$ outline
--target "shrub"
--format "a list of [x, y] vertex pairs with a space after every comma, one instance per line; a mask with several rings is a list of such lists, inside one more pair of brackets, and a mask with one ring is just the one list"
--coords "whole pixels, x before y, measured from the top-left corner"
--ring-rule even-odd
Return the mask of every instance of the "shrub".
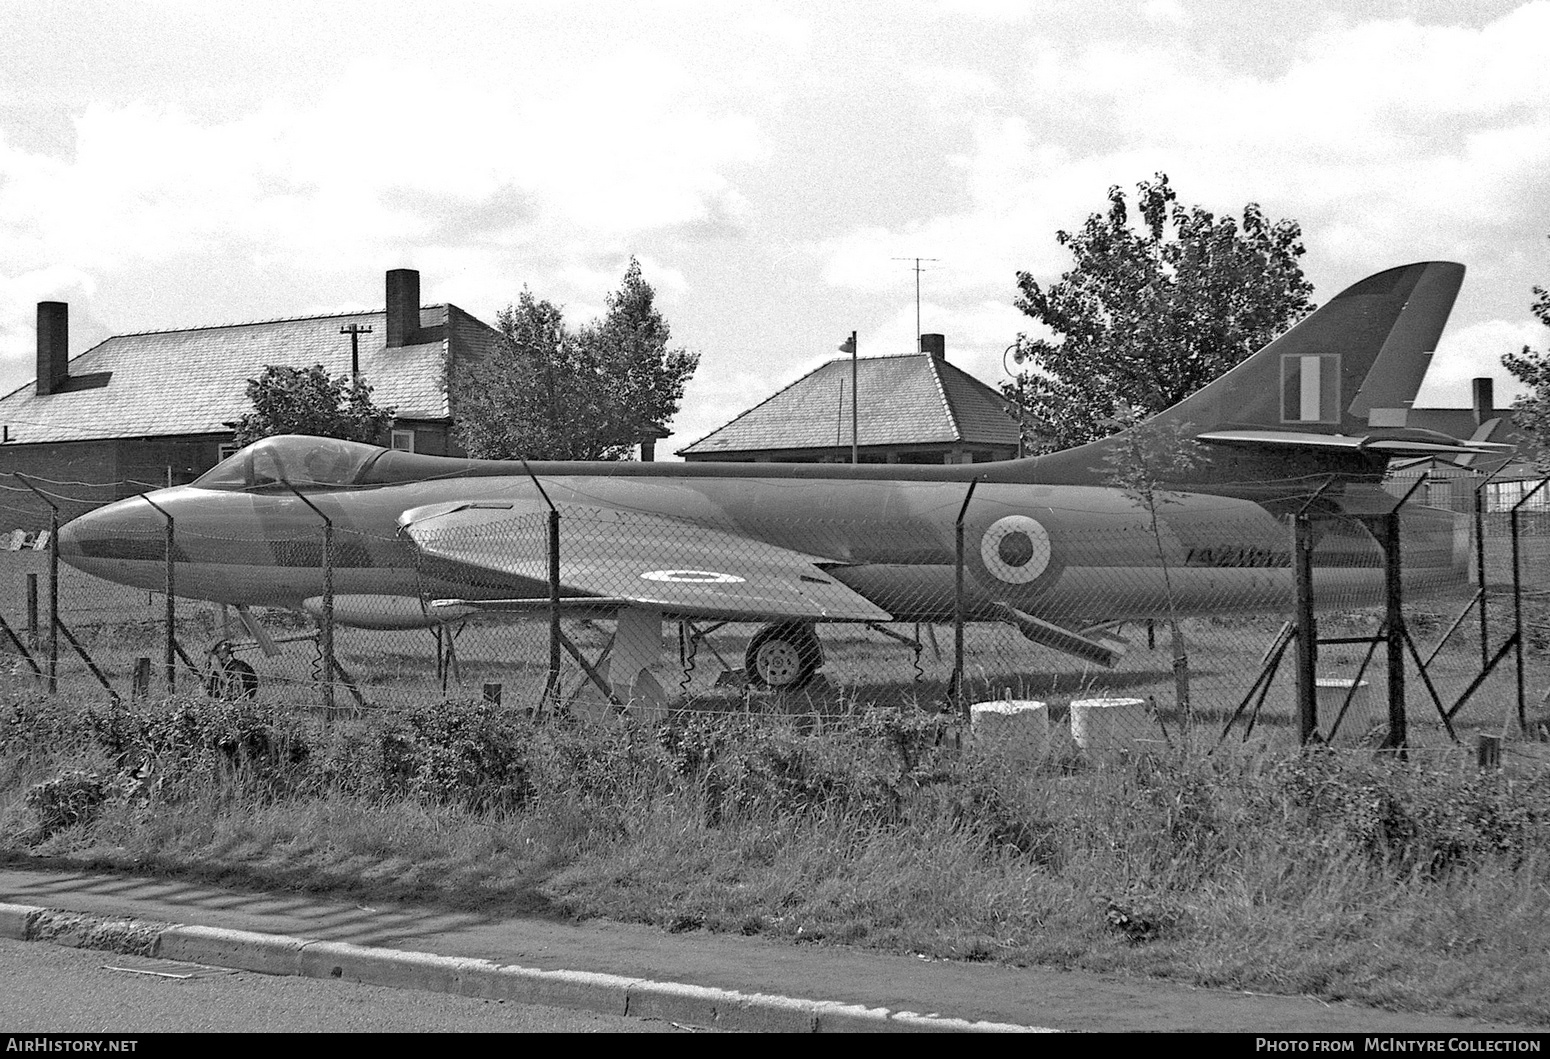
[[33, 785], [27, 792], [26, 804], [37, 816], [36, 838], [40, 841], [64, 829], [92, 822], [110, 796], [110, 783], [97, 772], [74, 768], [64, 771], [53, 779]]
[[378, 737], [382, 793], [392, 796], [409, 796], [437, 804], [453, 804], [477, 811], [494, 809], [509, 810], [526, 804], [534, 793], [530, 755], [536, 728], [525, 716], [482, 700], [455, 700], [407, 712], [382, 728]]

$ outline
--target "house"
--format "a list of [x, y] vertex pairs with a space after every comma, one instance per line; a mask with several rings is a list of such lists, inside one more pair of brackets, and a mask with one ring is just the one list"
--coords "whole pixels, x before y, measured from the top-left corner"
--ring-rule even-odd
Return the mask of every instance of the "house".
[[385, 310], [113, 336], [71, 360], [68, 356], [68, 305], [56, 301], [38, 304], [37, 379], [0, 399], [0, 527], [48, 525], [49, 507], [14, 474], [30, 479], [61, 507], [61, 521], [107, 502], [161, 486], [189, 482], [234, 450], [231, 424], [251, 409], [245, 385], [268, 365], [323, 366], [333, 376], [352, 372], [352, 341], [358, 342], [358, 366], [378, 405], [396, 409], [385, 445], [434, 454], [457, 454], [445, 377], [451, 363], [481, 359], [501, 341], [498, 332], [452, 304], [421, 306], [419, 272], [399, 268], [387, 272]]
[[[1404, 425], [1435, 431], [1457, 438], [1513, 444], [1518, 448], [1511, 454], [1467, 456], [1459, 458], [1435, 456], [1396, 461], [1391, 467], [1386, 488], [1401, 496], [1418, 487], [1425, 504], [1464, 512], [1474, 511], [1476, 489], [1484, 486], [1482, 497], [1487, 512], [1507, 511], [1546, 477], [1536, 466], [1537, 445], [1513, 425], [1511, 411], [1495, 408], [1493, 380], [1487, 376], [1473, 379], [1471, 408], [1409, 409]], [[1550, 507], [1550, 486], [1530, 499], [1530, 506], [1541, 511]]]
[[864, 358], [854, 361], [854, 395], [852, 391], [853, 360], [847, 357], [831, 360], [677, 453], [688, 461], [767, 462], [850, 462], [852, 454], [852, 403], [855, 399], [859, 463], [972, 463], [1013, 458], [1019, 453], [1018, 421], [1005, 396], [946, 360], [944, 335], [922, 334], [920, 354]]

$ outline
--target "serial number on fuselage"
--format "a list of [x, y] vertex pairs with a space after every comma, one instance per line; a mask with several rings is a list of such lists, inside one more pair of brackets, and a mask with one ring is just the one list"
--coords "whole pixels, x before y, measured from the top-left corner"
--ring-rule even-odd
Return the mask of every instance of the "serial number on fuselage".
[[1263, 568], [1285, 568], [1291, 566], [1291, 554], [1287, 551], [1271, 548], [1238, 546], [1191, 547], [1186, 553], [1184, 565], [1198, 567]]

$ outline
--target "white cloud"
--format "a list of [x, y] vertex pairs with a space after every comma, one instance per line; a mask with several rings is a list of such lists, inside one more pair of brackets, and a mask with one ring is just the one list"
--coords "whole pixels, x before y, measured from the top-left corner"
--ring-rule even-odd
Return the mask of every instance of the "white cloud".
[[1477, 377], [1493, 377], [1495, 402], [1500, 407], [1508, 407], [1525, 388], [1502, 367], [1501, 358], [1508, 353], [1519, 353], [1525, 346], [1544, 351], [1550, 334], [1543, 326], [1531, 321], [1488, 320], [1445, 332], [1430, 366], [1423, 386], [1416, 399], [1416, 407], [1464, 407], [1469, 401], [1471, 380]]
[[1187, 24], [1189, 16], [1178, 0], [1146, 0], [1141, 6], [1142, 17], [1149, 23], [1156, 25], [1165, 24], [1179, 26]]
[[[1550, 2], [1525, 6], [1482, 28], [1423, 26], [1407, 21], [1375, 21], [1317, 32], [1288, 48], [1282, 64], [1253, 73], [1179, 41], [1111, 38], [1060, 44], [1049, 38], [1032, 40], [1011, 91], [964, 99], [959, 115], [971, 142], [948, 157], [962, 178], [960, 209], [883, 226], [858, 227], [822, 242], [826, 283], [885, 295], [902, 289], [887, 259], [915, 252], [943, 259], [926, 286], [930, 294], [1011, 302], [1016, 269], [1049, 281], [1071, 264], [1052, 236], [1104, 208], [1104, 191], [1167, 171], [1184, 200], [1235, 216], [1249, 200], [1261, 202], [1272, 219], [1287, 216], [1300, 220], [1313, 270], [1327, 269], [1342, 283], [1402, 260], [1445, 257], [1474, 261], [1525, 239], [1524, 218], [1550, 216], [1550, 100], [1544, 94], [1542, 71], [1550, 66]], [[1432, 374], [1440, 391], [1480, 373], [1478, 355], [1439, 357]], [[991, 337], [967, 330], [975, 364], [994, 360]], [[1171, 17], [1173, 4], [1146, 4], [1144, 15]]]
[[[36, 304], [43, 301], [62, 301], [70, 304], [76, 317], [71, 330], [78, 337], [70, 344], [77, 353], [81, 346], [80, 335], [90, 329], [80, 315], [97, 289], [94, 277], [84, 271], [66, 266], [52, 266], [11, 276], [0, 275], [0, 367], [31, 375], [35, 364], [36, 340]], [[11, 387], [0, 387], [1, 393]]]

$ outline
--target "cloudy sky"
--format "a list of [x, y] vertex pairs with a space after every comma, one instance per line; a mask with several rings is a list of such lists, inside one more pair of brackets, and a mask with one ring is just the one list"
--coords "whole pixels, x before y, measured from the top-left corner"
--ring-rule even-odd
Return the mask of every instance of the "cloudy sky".
[[1002, 350], [1032, 323], [1013, 308], [1017, 269], [1053, 281], [1071, 262], [1054, 237], [1104, 206], [1106, 190], [1167, 172], [1182, 201], [1237, 215], [1249, 201], [1303, 226], [1306, 270], [1320, 303], [1367, 274], [1418, 259], [1450, 259], [1469, 266], [1464, 288], [1419, 404], [1467, 406], [1470, 377], [1495, 374], [1501, 404], [1513, 394], [1500, 354], [1550, 342], [1529, 311], [1533, 286], [1550, 282], [1550, 1], [1330, 0], [1248, 5], [1228, 0], [898, 0], [882, 2], [291, 2], [0, 0], [0, 393], [33, 378], [35, 302], [70, 301], [72, 354], [112, 334], [379, 307], [387, 268], [419, 268], [425, 302], [451, 301], [489, 322], [527, 286], [579, 322], [596, 315], [635, 254], [680, 343], [703, 357], [665, 450], [686, 445], [830, 357], [852, 329], [865, 356], [913, 351], [918, 257], [922, 330], [946, 333], [950, 358], [992, 383], [1002, 378]]

